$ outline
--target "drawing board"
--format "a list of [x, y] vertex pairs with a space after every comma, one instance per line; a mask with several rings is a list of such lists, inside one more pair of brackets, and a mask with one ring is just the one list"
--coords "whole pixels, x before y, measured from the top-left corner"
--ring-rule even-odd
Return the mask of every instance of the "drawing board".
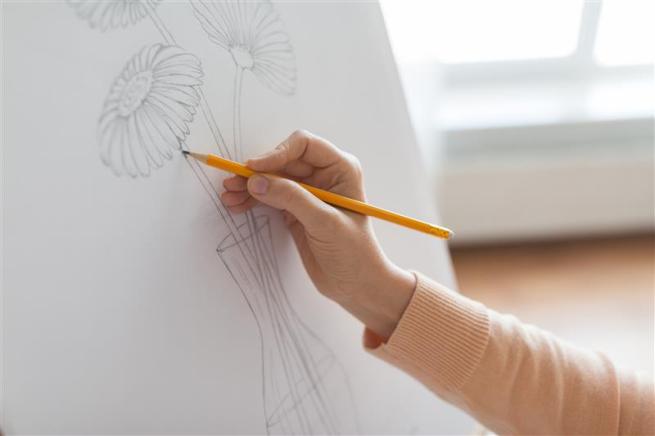
[[[239, 160], [271, 148], [297, 128], [309, 129], [359, 157], [364, 167], [368, 197], [375, 204], [434, 222], [435, 218], [379, 7], [375, 2], [162, 2], [154, 0], [97, 2], [74, 0], [67, 2], [3, 1], [2, 280], [2, 426], [5, 432], [43, 434], [196, 434], [469, 433], [472, 422], [406, 375], [362, 350], [362, 325], [313, 289], [278, 213], [262, 207], [247, 216], [230, 216], [216, 197], [224, 174], [184, 160], [181, 149], [218, 153]], [[419, 270], [449, 285], [454, 283], [444, 242], [389, 224], [375, 222], [375, 229], [389, 256], [403, 267]]]

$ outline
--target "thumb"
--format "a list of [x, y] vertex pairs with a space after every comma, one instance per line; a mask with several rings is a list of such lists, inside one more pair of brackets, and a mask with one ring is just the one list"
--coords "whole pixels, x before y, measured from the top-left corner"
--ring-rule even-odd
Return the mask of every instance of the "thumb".
[[259, 201], [274, 208], [287, 211], [296, 217], [309, 233], [319, 231], [328, 222], [336, 216], [337, 212], [334, 208], [326, 204], [295, 182], [284, 178], [272, 176], [254, 175], [248, 179], [247, 187], [250, 194]]

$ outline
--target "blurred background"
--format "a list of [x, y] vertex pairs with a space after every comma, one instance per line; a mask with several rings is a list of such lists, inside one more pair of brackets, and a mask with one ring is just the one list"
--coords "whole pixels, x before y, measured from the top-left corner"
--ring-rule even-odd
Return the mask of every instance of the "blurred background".
[[603, 350], [621, 365], [653, 373], [655, 265], [654, 123], [655, 103], [655, 0], [492, 0], [382, 0], [382, 8], [406, 94], [408, 106], [431, 180], [441, 222], [457, 232], [450, 248], [461, 291], [498, 310], [509, 312], [581, 345]]

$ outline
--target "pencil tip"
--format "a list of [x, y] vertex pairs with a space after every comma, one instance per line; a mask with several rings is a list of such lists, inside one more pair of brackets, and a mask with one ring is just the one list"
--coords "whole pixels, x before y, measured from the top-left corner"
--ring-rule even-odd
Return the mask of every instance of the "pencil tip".
[[192, 152], [193, 151], [182, 150], [183, 156], [187, 159], [192, 158], [201, 162], [206, 163], [207, 161], [207, 156], [203, 154]]

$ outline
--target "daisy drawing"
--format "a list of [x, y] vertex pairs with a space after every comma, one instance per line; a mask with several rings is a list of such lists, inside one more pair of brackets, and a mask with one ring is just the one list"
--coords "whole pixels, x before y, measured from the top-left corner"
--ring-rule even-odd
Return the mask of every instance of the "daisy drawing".
[[161, 0], [117, 0], [109, 1], [87, 0], [68, 0], [70, 5], [75, 8], [79, 17], [87, 21], [91, 27], [100, 29], [104, 31], [109, 29], [124, 28], [135, 23], [148, 16], [150, 12]]
[[171, 159], [189, 133], [188, 125], [192, 122], [199, 100], [197, 88], [201, 83], [202, 73], [200, 62], [198, 58], [178, 47], [158, 43], [145, 47], [130, 59], [112, 85], [103, 107], [98, 126], [98, 136], [101, 160], [118, 175], [125, 173], [133, 177], [150, 175], [151, 169], [161, 167], [165, 161]]
[[294, 51], [283, 25], [270, 1], [252, 1], [240, 0], [225, 2], [194, 0], [192, 4], [196, 17], [212, 42], [229, 52], [235, 65], [233, 121], [235, 156], [240, 160], [244, 157], [241, 148], [241, 91], [244, 71], [249, 71], [265, 86], [273, 91], [283, 95], [294, 95], [296, 86], [296, 71]]

